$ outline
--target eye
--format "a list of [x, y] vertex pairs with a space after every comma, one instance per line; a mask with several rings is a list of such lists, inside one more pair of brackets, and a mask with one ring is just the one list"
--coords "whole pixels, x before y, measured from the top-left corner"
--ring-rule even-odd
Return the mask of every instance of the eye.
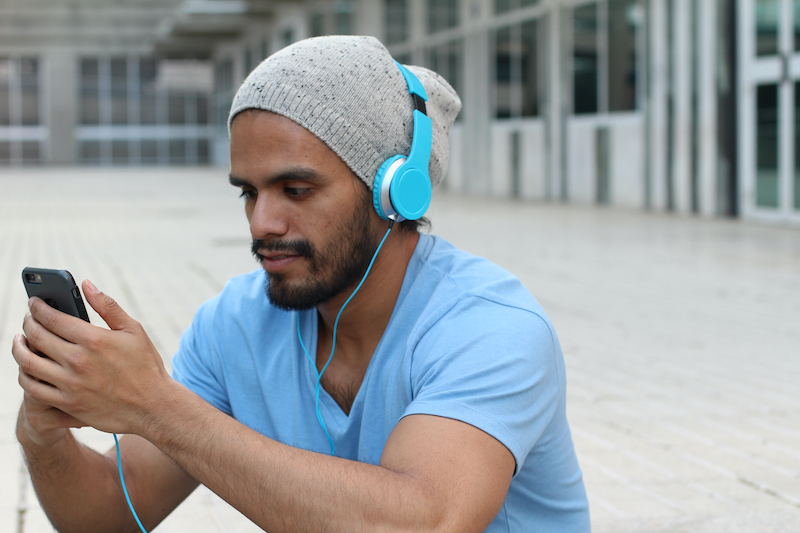
[[244, 198], [246, 201], [254, 199], [256, 197], [257, 193], [254, 189], [247, 189], [243, 188], [240, 195], [239, 196], [240, 198]]
[[295, 198], [299, 198], [307, 194], [310, 190], [310, 189], [295, 187], [284, 187], [284, 192], [290, 197]]

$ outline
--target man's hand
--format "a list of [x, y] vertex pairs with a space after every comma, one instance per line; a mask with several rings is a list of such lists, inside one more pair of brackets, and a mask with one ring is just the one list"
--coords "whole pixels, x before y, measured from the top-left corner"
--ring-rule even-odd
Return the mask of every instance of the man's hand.
[[[85, 426], [81, 422], [69, 415], [51, 406], [32, 398], [29, 394], [25, 393], [19, 416], [20, 418], [17, 430], [17, 437], [21, 442], [27, 437], [34, 444], [44, 447], [52, 446], [65, 437], [68, 428], [77, 428]], [[25, 341], [21, 338], [17, 338], [14, 343]]]
[[[30, 312], [23, 322], [23, 334], [14, 339], [12, 353], [20, 368], [19, 381], [25, 392], [25, 427], [33, 441], [47, 445], [59, 441], [67, 427], [92, 426], [102, 431], [118, 433], [139, 433], [159, 400], [159, 387], [170, 380], [160, 356], [140, 324], [127, 315], [113, 299], [102, 293], [90, 281], [84, 281], [83, 288], [87, 301], [109, 326], [108, 330], [91, 325], [82, 320], [52, 309], [37, 297], [29, 301]], [[36, 351], [46, 354], [48, 358], [37, 356]]]

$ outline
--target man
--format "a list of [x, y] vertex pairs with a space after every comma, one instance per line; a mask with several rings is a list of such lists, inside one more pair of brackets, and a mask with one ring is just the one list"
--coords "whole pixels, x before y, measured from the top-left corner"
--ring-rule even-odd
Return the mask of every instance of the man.
[[488, 262], [459, 251], [437, 237], [418, 234], [415, 221], [401, 221], [394, 195], [384, 204], [382, 183], [393, 173], [384, 162], [399, 153], [424, 158], [432, 186], [442, 178], [447, 164], [447, 136], [461, 102], [443, 78], [422, 68], [397, 66], [378, 40], [365, 37], [328, 37], [301, 41], [268, 58], [245, 81], [234, 99], [229, 121], [231, 136], [231, 183], [241, 189], [260, 270], [231, 280], [222, 293], [202, 306], [183, 338], [170, 377], [141, 326], [88, 280], [82, 285], [88, 301], [111, 328], [105, 331], [58, 312], [35, 298], [12, 348], [25, 394], [17, 429], [40, 502], [59, 531], [136, 531], [117, 475], [116, 453], [100, 455], [77, 444], [68, 428], [88, 425], [104, 431], [125, 434], [120, 443], [122, 465], [132, 505], [149, 531], [202, 482], [267, 531], [589, 531], [588, 505], [566, 418], [564, 364], [557, 338], [544, 312], [516, 278]]

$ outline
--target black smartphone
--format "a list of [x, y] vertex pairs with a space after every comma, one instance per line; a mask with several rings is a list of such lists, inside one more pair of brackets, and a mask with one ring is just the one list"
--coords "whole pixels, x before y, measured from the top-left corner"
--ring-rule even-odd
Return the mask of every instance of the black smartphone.
[[70, 272], [64, 270], [60, 270], [26, 267], [21, 274], [29, 298], [35, 296], [41, 299], [57, 310], [61, 311], [89, 322], [89, 318], [80, 292]]

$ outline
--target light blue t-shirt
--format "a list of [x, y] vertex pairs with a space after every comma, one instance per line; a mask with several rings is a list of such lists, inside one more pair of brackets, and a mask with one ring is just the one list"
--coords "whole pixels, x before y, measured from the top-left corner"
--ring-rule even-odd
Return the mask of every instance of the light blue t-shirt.
[[[348, 417], [323, 388], [320, 395], [320, 409], [340, 457], [378, 465], [387, 439], [401, 417], [413, 414], [435, 415], [464, 421], [492, 435], [511, 451], [517, 465], [504, 505], [486, 532], [589, 532], [588, 504], [566, 417], [565, 367], [558, 339], [546, 314], [517, 278], [488, 261], [458, 250], [439, 237], [421, 235], [407, 269], [391, 319], [374, 353]], [[265, 294], [266, 275], [261, 269], [229, 280], [223, 291], [199, 309], [190, 328], [185, 332], [172, 363], [174, 378], [223, 412], [264, 435], [288, 445], [325, 454], [330, 453], [328, 440], [316, 417], [314, 395], [317, 372], [302, 350], [297, 333], [297, 319], [309, 353], [317, 353], [317, 311], [289, 312], [272, 307]]]

